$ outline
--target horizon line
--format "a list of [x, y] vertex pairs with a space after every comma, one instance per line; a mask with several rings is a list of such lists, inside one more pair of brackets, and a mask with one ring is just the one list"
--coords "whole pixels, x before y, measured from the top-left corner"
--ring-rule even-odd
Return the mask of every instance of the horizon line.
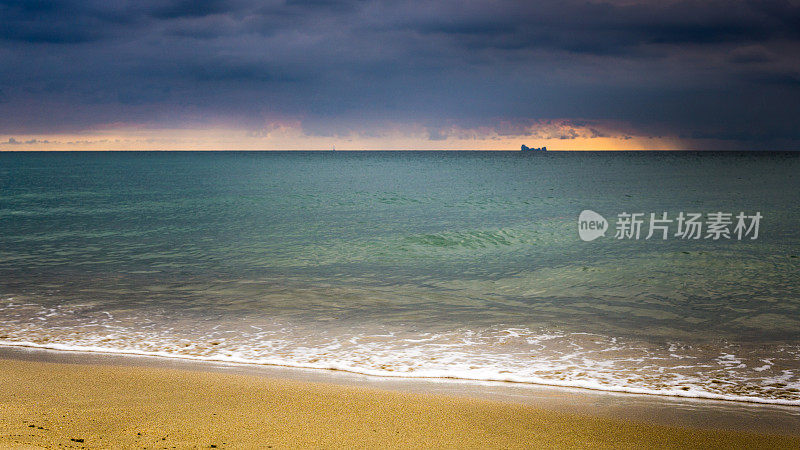
[[111, 149], [107, 150], [89, 149], [0, 149], [0, 153], [39, 153], [54, 152], [58, 153], [77, 152], [206, 152], [315, 152], [326, 153], [349, 152], [506, 152], [543, 154], [551, 153], [614, 152], [800, 152], [800, 149], [750, 149], [746, 150], [738, 149], [606, 149], [557, 149], [535, 152], [527, 152], [517, 149], [339, 149], [335, 150], [327, 149], [221, 149]]

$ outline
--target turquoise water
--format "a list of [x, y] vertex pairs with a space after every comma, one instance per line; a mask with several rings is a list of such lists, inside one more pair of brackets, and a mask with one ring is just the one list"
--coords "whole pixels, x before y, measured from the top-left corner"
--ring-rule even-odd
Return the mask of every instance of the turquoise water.
[[[531, 155], [512, 152], [264, 152], [144, 153], [0, 153], [0, 343], [338, 369], [377, 375], [505, 380], [646, 393], [800, 404], [800, 206], [800, 155], [788, 153], [552, 153]], [[679, 212], [761, 212], [759, 239], [614, 240], [614, 226], [618, 212], [664, 213], [675, 218]], [[584, 208], [596, 211], [612, 222], [606, 236], [589, 243], [579, 239], [577, 217]]]

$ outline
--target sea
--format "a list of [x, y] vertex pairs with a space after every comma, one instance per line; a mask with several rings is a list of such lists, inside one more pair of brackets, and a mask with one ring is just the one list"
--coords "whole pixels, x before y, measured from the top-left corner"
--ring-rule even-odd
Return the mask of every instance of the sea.
[[[497, 381], [800, 406], [800, 153], [756, 152], [285, 152], [0, 152], [0, 345], [128, 354], [336, 370], [385, 377]], [[606, 230], [591, 241], [580, 239], [578, 217], [587, 209], [606, 220]], [[679, 234], [679, 218], [696, 214], [702, 230], [698, 238]], [[624, 223], [642, 218], [639, 238]], [[647, 238], [656, 218], [663, 227]]]

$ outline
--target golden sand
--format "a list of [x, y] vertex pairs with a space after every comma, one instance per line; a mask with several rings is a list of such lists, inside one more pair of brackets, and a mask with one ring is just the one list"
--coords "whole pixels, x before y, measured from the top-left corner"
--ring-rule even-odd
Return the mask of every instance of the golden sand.
[[280, 448], [291, 447], [338, 448], [447, 448], [660, 447], [741, 447], [800, 448], [800, 437], [705, 429], [682, 428], [542, 410], [528, 406], [457, 397], [404, 393], [330, 384], [312, 383], [239, 374], [128, 366], [63, 364], [0, 359], [0, 447], [41, 447], [206, 448]]

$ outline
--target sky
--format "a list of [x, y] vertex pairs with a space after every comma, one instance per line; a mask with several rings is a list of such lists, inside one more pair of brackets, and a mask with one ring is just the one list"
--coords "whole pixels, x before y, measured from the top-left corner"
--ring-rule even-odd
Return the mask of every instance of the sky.
[[282, 149], [518, 149], [523, 144], [563, 150], [662, 149], [800, 150], [800, 0], [653, 1], [617, 0], [472, 1], [168, 0], [0, 0], [0, 150]]

